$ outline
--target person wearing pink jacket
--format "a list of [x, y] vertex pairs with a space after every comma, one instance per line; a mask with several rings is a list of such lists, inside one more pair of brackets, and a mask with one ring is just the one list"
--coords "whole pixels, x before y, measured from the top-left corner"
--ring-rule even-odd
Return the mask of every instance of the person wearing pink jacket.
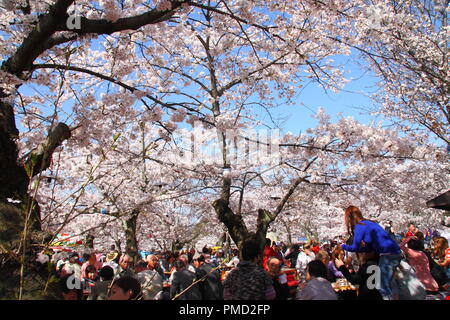
[[406, 257], [409, 264], [415, 269], [417, 278], [421, 281], [428, 293], [434, 293], [438, 292], [439, 288], [438, 284], [432, 276], [430, 270], [429, 262], [427, 257], [424, 252], [420, 251], [421, 245], [420, 241], [414, 236], [410, 236], [402, 241], [400, 245], [401, 250], [403, 251]]
[[[89, 254], [89, 258], [85, 261], [81, 267], [81, 272], [80, 277], [82, 280], [84, 276], [85, 278], [85, 272], [87, 267], [90, 265], [94, 266], [96, 268], [97, 272], [102, 268], [102, 263], [96, 259], [98, 258], [97, 257], [95, 253], [93, 252]], [[88, 256], [86, 253], [86, 257]]]

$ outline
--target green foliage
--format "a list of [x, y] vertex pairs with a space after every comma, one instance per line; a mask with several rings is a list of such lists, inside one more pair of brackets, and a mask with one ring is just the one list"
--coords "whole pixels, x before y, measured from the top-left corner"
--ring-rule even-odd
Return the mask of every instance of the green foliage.
[[48, 263], [47, 261], [47, 271], [50, 273], [54, 272], [54, 271], [56, 268], [56, 264], [53, 263], [49, 261]]

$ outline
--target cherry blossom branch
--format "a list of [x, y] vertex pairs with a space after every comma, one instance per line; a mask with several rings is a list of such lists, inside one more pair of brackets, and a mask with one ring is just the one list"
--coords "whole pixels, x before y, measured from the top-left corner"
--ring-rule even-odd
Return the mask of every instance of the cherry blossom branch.
[[[133, 93], [140, 90], [132, 86], [128, 85], [121, 81], [117, 80], [112, 77], [84, 68], [75, 66], [56, 64], [50, 64], [33, 64], [32, 69], [63, 69], [72, 71], [85, 73], [99, 78], [110, 82], [120, 86], [125, 89]], [[146, 97], [158, 104], [169, 109], [174, 110], [178, 110], [173, 106], [179, 106], [184, 108], [191, 112], [200, 113], [200, 112], [194, 109], [189, 107], [185, 104], [181, 103], [166, 103], [148, 94], [145, 94], [145, 98]], [[199, 118], [200, 121], [213, 125], [215, 125], [207, 120], [203, 118]], [[150, 109], [143, 99], [140, 100]]]

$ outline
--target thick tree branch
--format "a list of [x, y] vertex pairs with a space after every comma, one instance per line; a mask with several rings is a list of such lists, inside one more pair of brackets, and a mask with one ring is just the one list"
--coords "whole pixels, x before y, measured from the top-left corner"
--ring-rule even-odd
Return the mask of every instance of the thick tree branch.
[[3, 63], [1, 69], [22, 78], [22, 72], [29, 69], [36, 58], [45, 51], [46, 47], [44, 45], [56, 30], [58, 25], [67, 23], [67, 9], [75, 0], [58, 0], [54, 5], [50, 7], [49, 12], [45, 15], [41, 17], [34, 30], [26, 37], [21, 45], [17, 50], [14, 55], [10, 57], [7, 61]]
[[[114, 79], [114, 78], [88, 69], [75, 66], [56, 64], [35, 64], [32, 66], [32, 70], [39, 69], [61, 69], [84, 73], [91, 75], [118, 85], [132, 93], [140, 90], [121, 81]], [[189, 115], [199, 114], [200, 112], [182, 103], [166, 103], [148, 94], [144, 96], [151, 100], [155, 103], [161, 106], [175, 111], [178, 109], [174, 106], [179, 106], [193, 113]], [[204, 118], [198, 118], [199, 120], [213, 126], [215, 124], [209, 121]], [[146, 105], [149, 110], [151, 110], [149, 106], [141, 99], [142, 102]]]
[[146, 25], [153, 24], [165, 21], [172, 17], [175, 13], [177, 9], [181, 7], [181, 5], [188, 1], [183, 1], [171, 0], [172, 8], [167, 10], [157, 10], [156, 8], [152, 10], [136, 16], [121, 18], [114, 22], [103, 19], [88, 19], [84, 17], [80, 17], [81, 23], [79, 29], [69, 29], [65, 22], [59, 25], [56, 31], [71, 31], [80, 35], [87, 34], [110, 34], [121, 31], [128, 30], [136, 30]]
[[28, 154], [24, 160], [24, 164], [25, 168], [28, 173], [32, 173], [32, 176], [35, 176], [41, 172], [46, 170], [50, 165], [52, 155], [55, 149], [59, 146], [66, 140], [70, 138], [71, 134], [70, 128], [66, 124], [62, 123], [58, 123], [58, 125], [51, 130], [46, 140]]
[[248, 230], [242, 218], [242, 216], [234, 214], [232, 210], [228, 207], [228, 202], [222, 199], [218, 199], [212, 204], [217, 214], [218, 219], [223, 223], [224, 223], [227, 228], [230, 235], [234, 242], [239, 246], [245, 239], [249, 234]]
[[114, 22], [103, 19], [95, 20], [80, 17], [81, 24], [81, 28], [77, 29], [69, 29], [67, 25], [69, 17], [67, 10], [75, 0], [58, 0], [54, 5], [50, 7], [49, 12], [41, 17], [35, 28], [23, 42], [14, 55], [4, 62], [1, 69], [17, 76], [23, 79], [23, 72], [30, 69], [32, 64], [40, 54], [56, 45], [75, 40], [78, 36], [70, 36], [66, 38], [60, 36], [52, 39], [53, 34], [59, 31], [69, 31], [73, 32], [79, 36], [86, 34], [110, 34], [121, 31], [128, 30], [136, 30], [146, 25], [158, 23], [169, 19], [185, 1], [172, 1], [172, 9], [161, 11], [154, 9], [137, 16], [122, 18]]

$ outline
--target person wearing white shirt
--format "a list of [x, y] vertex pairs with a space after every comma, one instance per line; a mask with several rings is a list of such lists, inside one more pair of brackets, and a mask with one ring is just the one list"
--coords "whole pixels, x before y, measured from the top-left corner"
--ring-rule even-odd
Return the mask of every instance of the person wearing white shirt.
[[299, 253], [297, 259], [296, 266], [295, 266], [300, 276], [301, 280], [304, 280], [306, 276], [306, 268], [309, 262], [315, 259], [315, 256], [311, 249], [309, 245], [304, 245], [304, 250]]
[[240, 261], [238, 256], [238, 252], [239, 253], [237, 249], [233, 249], [232, 252], [233, 257], [230, 260], [226, 265], [228, 267], [236, 268]]

